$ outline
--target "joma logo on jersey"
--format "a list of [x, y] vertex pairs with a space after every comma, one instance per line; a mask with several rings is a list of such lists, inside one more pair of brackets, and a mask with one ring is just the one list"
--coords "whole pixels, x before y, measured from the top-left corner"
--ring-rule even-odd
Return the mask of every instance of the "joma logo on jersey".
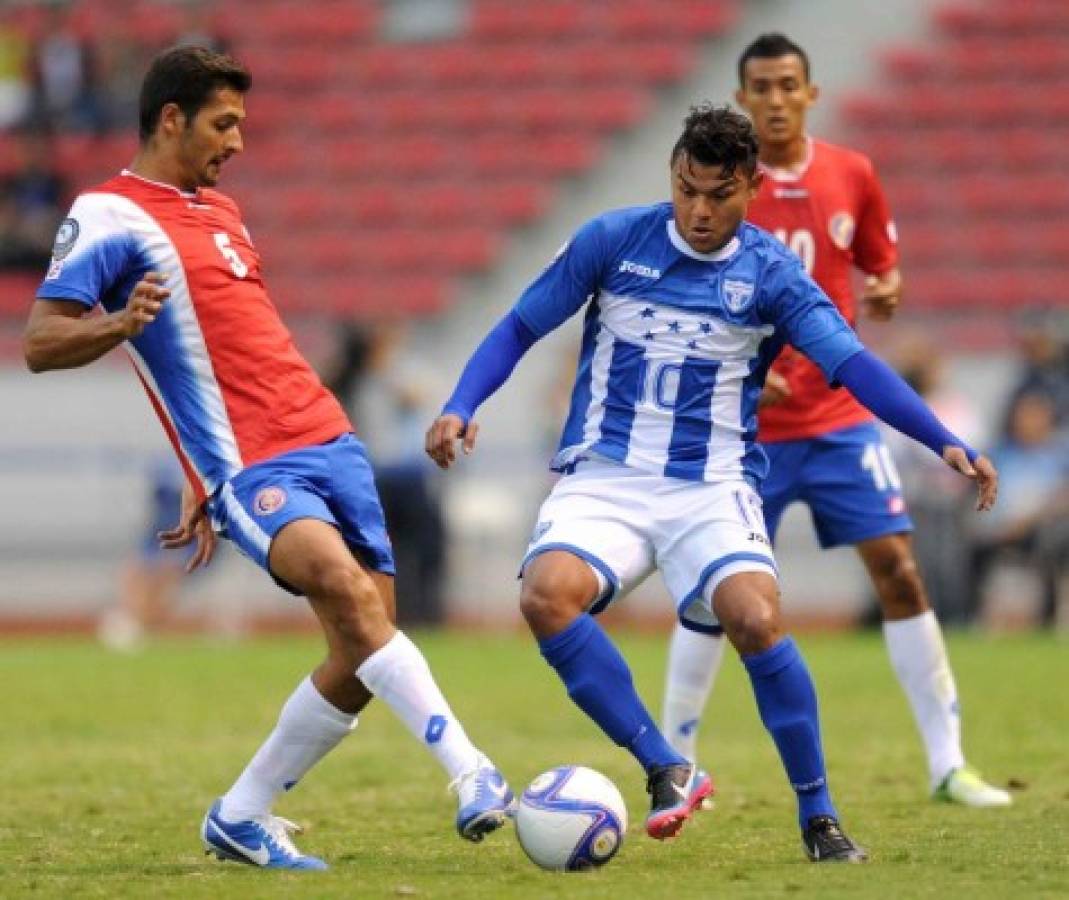
[[633, 262], [629, 260], [625, 260], [620, 263], [618, 272], [633, 274], [652, 279], [660, 279], [662, 274], [660, 270], [646, 265]]
[[730, 312], [739, 313], [751, 302], [754, 292], [754, 285], [748, 282], [730, 279], [724, 279], [722, 286], [722, 292], [725, 305]]

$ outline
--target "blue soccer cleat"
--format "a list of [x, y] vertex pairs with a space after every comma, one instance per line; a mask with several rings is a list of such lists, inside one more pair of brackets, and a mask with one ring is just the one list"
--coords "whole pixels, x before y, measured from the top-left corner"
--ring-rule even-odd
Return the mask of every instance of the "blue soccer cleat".
[[514, 815], [516, 806], [515, 798], [504, 777], [488, 758], [480, 754], [477, 767], [457, 778], [449, 787], [458, 794], [459, 808], [456, 819], [457, 832], [462, 838], [478, 843], [488, 834], [504, 825], [507, 817]]
[[292, 842], [290, 835], [302, 832], [301, 828], [288, 820], [268, 814], [233, 823], [223, 820], [219, 814], [221, 801], [217, 800], [206, 814], [201, 827], [201, 836], [207, 852], [222, 860], [228, 860], [265, 868], [313, 870], [327, 870], [327, 864], [319, 858], [301, 853]]

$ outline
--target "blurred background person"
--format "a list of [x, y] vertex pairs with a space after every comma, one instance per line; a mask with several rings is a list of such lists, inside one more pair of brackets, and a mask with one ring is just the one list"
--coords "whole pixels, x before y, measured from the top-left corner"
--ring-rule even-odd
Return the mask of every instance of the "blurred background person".
[[30, 109], [31, 91], [27, 73], [30, 46], [26, 36], [6, 23], [0, 20], [0, 131], [21, 125]]
[[326, 383], [350, 411], [364, 441], [372, 466], [397, 564], [398, 620], [406, 625], [436, 626], [443, 623], [446, 534], [438, 475], [424, 452], [423, 424], [434, 411], [434, 385], [431, 374], [408, 348], [409, 326], [401, 322], [383, 322], [362, 328], [353, 324], [342, 330], [337, 358], [326, 375]]
[[1049, 399], [1055, 431], [1069, 432], [1069, 310], [1064, 309], [1060, 312], [1050, 309], [1026, 314], [1020, 321], [1018, 339], [1020, 357], [1018, 369], [1006, 403], [1002, 421], [1003, 436], [1011, 440], [1019, 399], [1026, 395], [1039, 394]]
[[[883, 429], [884, 437], [901, 472], [902, 492], [914, 523], [914, 552], [926, 585], [930, 603], [941, 621], [948, 626], [967, 625], [972, 604], [966, 597], [969, 584], [970, 547], [966, 537], [968, 524], [973, 517], [969, 492], [943, 471], [946, 467], [891, 430]], [[987, 442], [977, 410], [968, 397], [954, 388], [947, 379], [947, 359], [931, 341], [921, 334], [909, 335], [895, 353], [897, 366], [904, 379], [925, 399], [940, 418], [973, 446], [981, 446]], [[871, 622], [878, 624], [878, 603], [873, 597]]]
[[999, 501], [991, 515], [974, 522], [971, 558], [971, 586], [963, 593], [969, 604], [968, 615], [969, 621], [978, 621], [982, 613], [981, 602], [993, 567], [1009, 558], [1022, 562], [1038, 576], [1041, 588], [1038, 622], [1047, 628], [1055, 624], [1058, 608], [1060, 582], [1069, 569], [1069, 438], [1056, 430], [1056, 411], [1051, 395], [1039, 389], [1018, 394], [1009, 411], [1008, 434], [991, 450], [991, 458], [999, 470], [1001, 481]]
[[159, 534], [172, 528], [181, 519], [181, 496], [186, 477], [173, 453], [160, 453], [149, 461], [147, 468], [147, 514], [144, 528], [135, 551], [122, 569], [117, 604], [104, 612], [98, 624], [98, 636], [102, 643], [116, 650], [133, 650], [141, 646], [147, 637], [158, 634], [173, 622], [176, 601], [194, 546], [169, 551], [160, 547]]
[[69, 186], [55, 164], [52, 139], [47, 134], [23, 132], [14, 136], [11, 147], [14, 152], [13, 167], [9, 174], [0, 178], [0, 268], [23, 270], [36, 272], [47, 266], [57, 229], [63, 217], [63, 211], [69, 200]]
[[33, 45], [30, 62], [33, 84], [33, 104], [32, 119], [37, 128], [48, 131], [102, 132], [108, 125], [106, 103], [100, 89], [97, 50], [94, 39], [77, 26], [73, 16], [73, 6], [65, 3], [46, 4], [47, 14], [45, 23]]

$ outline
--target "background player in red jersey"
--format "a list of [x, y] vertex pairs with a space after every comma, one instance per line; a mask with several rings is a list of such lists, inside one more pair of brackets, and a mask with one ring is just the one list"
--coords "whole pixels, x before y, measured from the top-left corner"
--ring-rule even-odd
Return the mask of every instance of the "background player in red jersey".
[[256, 252], [234, 201], [212, 189], [224, 163], [243, 148], [244, 96], [252, 81], [234, 59], [203, 48], [182, 46], [156, 57], [141, 88], [140, 148], [129, 170], [79, 196], [57, 236], [51, 264], [30, 316], [23, 347], [32, 372], [87, 365], [122, 343], [127, 350], [188, 476], [180, 524], [160, 537], [168, 548], [196, 544], [190, 567], [210, 561], [217, 529], [291, 592], [306, 597], [324, 629], [328, 656], [286, 701], [277, 725], [230, 790], [210, 807], [200, 830], [207, 850], [222, 858], [269, 868], [324, 869], [326, 863], [297, 849], [289, 836], [295, 826], [271, 814], [272, 803], [356, 727], [358, 713], [375, 695], [385, 702], [446, 769], [460, 798], [455, 826], [462, 837], [476, 841], [503, 824], [513, 796], [494, 765], [472, 744], [449, 707], [418, 648], [394, 627], [393, 557], [369, 463], [343, 411], [297, 350], [266, 293]]
[[[911, 545], [912, 524], [906, 512], [896, 468], [870, 413], [845, 390], [831, 390], [817, 367], [788, 346], [773, 365], [762, 398], [758, 435], [770, 458], [770, 470], [761, 487], [766, 524], [773, 539], [784, 509], [795, 499], [808, 504], [822, 548], [854, 544], [874, 584], [883, 611], [885, 640], [893, 667], [908, 698], [927, 750], [933, 796], [977, 807], [1006, 806], [1012, 801], [1009, 793], [986, 784], [965, 762], [961, 747], [959, 702], [939, 626], [930, 608]], [[860, 153], [812, 139], [805, 130], [806, 113], [818, 97], [805, 52], [782, 34], [763, 34], [740, 55], [737, 101], [750, 114], [758, 134], [764, 183], [749, 209], [748, 220], [772, 232], [791, 249], [852, 325], [858, 313], [851, 286], [852, 267], [866, 274], [862, 304], [870, 317], [884, 321], [895, 313], [901, 294], [894, 223], [871, 162]], [[677, 625], [671, 644], [664, 704], [664, 733], [680, 752], [694, 760], [698, 723], [723, 655], [723, 637], [695, 633]]]

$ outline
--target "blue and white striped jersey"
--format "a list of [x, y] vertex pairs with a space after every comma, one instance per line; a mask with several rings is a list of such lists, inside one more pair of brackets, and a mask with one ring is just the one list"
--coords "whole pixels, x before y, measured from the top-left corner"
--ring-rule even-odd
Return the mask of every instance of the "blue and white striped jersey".
[[863, 349], [855, 333], [791, 252], [769, 234], [744, 222], [727, 246], [712, 254], [697, 253], [677, 232], [671, 203], [607, 212], [583, 226], [516, 303], [515, 313], [537, 337], [546, 335], [587, 304], [578, 368], [570, 409], [553, 467], [563, 470], [588, 450], [639, 469], [693, 481], [758, 480], [767, 472], [767, 459], [756, 441], [758, 399], [768, 368], [786, 341], [817, 363], [830, 382], [839, 364]]

